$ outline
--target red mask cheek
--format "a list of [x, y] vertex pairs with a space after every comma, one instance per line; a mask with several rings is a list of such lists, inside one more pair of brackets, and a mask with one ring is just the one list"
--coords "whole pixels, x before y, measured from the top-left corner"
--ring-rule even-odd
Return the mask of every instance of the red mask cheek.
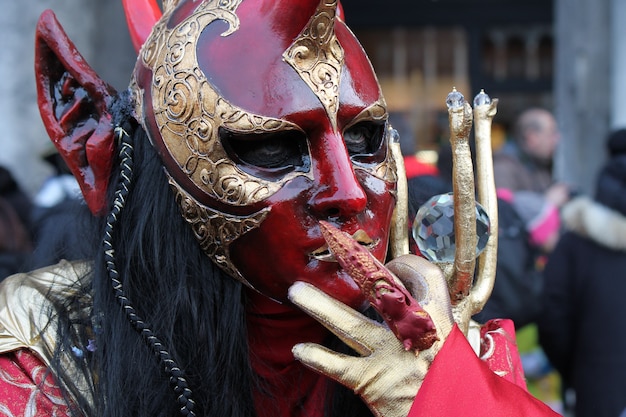
[[[311, 283], [339, 300], [356, 308], [361, 307], [365, 300], [354, 281], [344, 272], [340, 270], [337, 262], [327, 262], [312, 258], [310, 255], [325, 244], [319, 228], [320, 216], [316, 215], [308, 203], [314, 186], [310, 180], [300, 177], [290, 182], [268, 201], [270, 212], [259, 227], [241, 236], [230, 247], [230, 253], [233, 263], [256, 290], [269, 297], [282, 302], [287, 301], [287, 291], [290, 285], [297, 281], [303, 281]], [[357, 177], [367, 197], [367, 203], [365, 209], [339, 223], [344, 228], [352, 232], [361, 229], [379, 243], [373, 249], [374, 256], [383, 261], [386, 255], [389, 232], [389, 225], [395, 201], [390, 190], [393, 186], [365, 172], [357, 172]]]

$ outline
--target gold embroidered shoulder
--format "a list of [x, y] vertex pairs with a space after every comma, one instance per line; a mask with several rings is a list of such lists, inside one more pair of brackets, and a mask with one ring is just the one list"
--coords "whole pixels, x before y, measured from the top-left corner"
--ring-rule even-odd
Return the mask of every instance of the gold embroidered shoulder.
[[[0, 354], [27, 348], [41, 359], [46, 366], [50, 366], [57, 344], [58, 314], [57, 310], [68, 304], [63, 301], [76, 296], [80, 297], [81, 311], [69, 311], [65, 309], [64, 313], [69, 315], [71, 322], [84, 322], [84, 318], [89, 316], [92, 304], [91, 296], [83, 290], [90, 280], [91, 263], [85, 262], [74, 262], [62, 261], [57, 264], [26, 273], [15, 274], [4, 279], [0, 284]], [[84, 395], [89, 395], [85, 376], [76, 367], [72, 352], [61, 351], [60, 359], [66, 377], [71, 376], [73, 386]], [[71, 319], [79, 318], [83, 319], [75, 321]]]

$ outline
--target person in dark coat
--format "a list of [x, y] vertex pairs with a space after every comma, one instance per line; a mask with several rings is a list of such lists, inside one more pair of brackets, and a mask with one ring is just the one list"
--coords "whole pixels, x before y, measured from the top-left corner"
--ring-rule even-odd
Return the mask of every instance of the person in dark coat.
[[547, 263], [544, 276], [543, 311], [538, 322], [540, 341], [550, 360], [562, 375], [565, 385], [574, 389], [576, 398], [575, 417], [617, 417], [626, 406], [626, 304], [623, 297], [626, 292], [626, 129], [611, 133], [608, 140], [609, 160], [599, 174], [594, 198], [579, 196], [562, 209], [562, 219], [566, 232], [560, 239]]
[[22, 190], [9, 169], [0, 166], [0, 279], [11, 274], [28, 270], [28, 263], [32, 250], [32, 225], [30, 216], [32, 202], [26, 193]]
[[494, 155], [493, 161], [496, 186], [514, 191], [531, 191], [543, 194], [550, 203], [560, 207], [569, 200], [573, 191], [569, 184], [553, 181], [553, 158], [561, 138], [555, 117], [550, 111], [540, 108], [530, 108], [523, 111], [516, 119], [512, 134], [512, 140], [506, 142]]
[[499, 218], [498, 239], [498, 261], [495, 284], [490, 298], [482, 311], [475, 316], [475, 320], [482, 322], [498, 317], [507, 317], [514, 320], [517, 330], [535, 323], [540, 313], [540, 299], [543, 285], [542, 266], [559, 238], [560, 218], [557, 207], [549, 203], [541, 194], [530, 191], [519, 191], [515, 192], [505, 189], [499, 189], [497, 193]]
[[84, 259], [88, 256], [84, 251], [85, 247], [84, 243], [89, 238], [80, 234], [83, 226], [77, 217], [77, 213], [85, 203], [82, 197], [79, 184], [58, 152], [55, 149], [44, 154], [43, 158], [53, 169], [53, 174], [44, 183], [34, 198], [32, 214], [34, 241], [35, 245], [30, 261], [30, 269], [36, 269], [59, 262], [61, 259], [72, 260]]

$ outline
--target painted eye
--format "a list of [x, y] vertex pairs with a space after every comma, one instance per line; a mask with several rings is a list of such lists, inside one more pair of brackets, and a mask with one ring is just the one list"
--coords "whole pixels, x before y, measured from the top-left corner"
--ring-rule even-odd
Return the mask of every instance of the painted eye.
[[225, 149], [231, 158], [236, 162], [241, 163], [240, 168], [256, 176], [274, 179], [292, 171], [307, 171], [310, 164], [307, 143], [304, 134], [298, 131], [286, 131], [269, 134], [243, 134], [231, 132], [223, 129], [220, 133], [220, 138]]
[[347, 129], [344, 133], [344, 139], [348, 151], [350, 155], [354, 160], [366, 162], [372, 162], [372, 157], [379, 156], [384, 140], [385, 125], [371, 122], [361, 122]]

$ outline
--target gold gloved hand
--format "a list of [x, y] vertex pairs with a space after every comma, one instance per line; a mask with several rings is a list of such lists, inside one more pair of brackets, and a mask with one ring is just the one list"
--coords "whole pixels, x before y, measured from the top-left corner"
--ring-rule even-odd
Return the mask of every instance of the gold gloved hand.
[[429, 349], [417, 352], [404, 350], [403, 345], [386, 325], [369, 319], [357, 311], [332, 298], [309, 284], [298, 282], [289, 289], [289, 297], [291, 301], [325, 326], [361, 356], [352, 356], [338, 353], [319, 345], [311, 343], [297, 344], [293, 349], [294, 356], [308, 367], [341, 383], [362, 397], [376, 416], [385, 417], [406, 417], [430, 366], [452, 328], [454, 323], [451, 311], [447, 283], [440, 269], [423, 258], [412, 255], [403, 255], [387, 264], [387, 268], [397, 276], [431, 317], [436, 326], [438, 339]]

